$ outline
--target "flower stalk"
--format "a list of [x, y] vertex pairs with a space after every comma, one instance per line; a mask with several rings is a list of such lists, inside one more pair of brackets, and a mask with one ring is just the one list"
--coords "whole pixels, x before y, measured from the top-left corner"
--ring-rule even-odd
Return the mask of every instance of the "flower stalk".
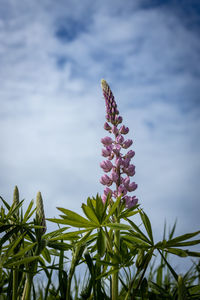
[[[106, 121], [103, 128], [115, 137], [106, 136], [100, 140], [103, 145], [102, 156], [107, 159], [100, 163], [100, 166], [105, 173], [100, 179], [100, 183], [105, 186], [104, 192], [102, 196], [102, 200], [105, 204], [108, 194], [111, 196], [111, 203], [113, 203], [113, 198], [116, 199], [121, 196], [121, 202], [117, 210], [117, 214], [113, 221], [114, 222], [120, 223], [119, 214], [121, 209], [125, 208], [131, 208], [137, 204], [138, 200], [135, 196], [128, 195], [128, 193], [135, 191], [138, 185], [134, 182], [130, 182], [130, 177], [134, 176], [135, 172], [135, 166], [130, 163], [135, 154], [134, 150], [125, 151], [131, 146], [133, 142], [131, 139], [125, 139], [125, 135], [129, 133], [129, 128], [124, 125], [120, 125], [123, 120], [119, 113], [113, 94], [107, 82], [103, 79], [101, 82], [102, 89], [105, 100], [106, 108]], [[112, 300], [118, 300], [118, 281], [119, 273], [114, 272], [112, 276]], [[120, 230], [114, 230], [114, 244], [113, 249], [116, 256], [120, 248]], [[112, 262], [116, 265], [115, 255]], [[114, 271], [116, 267], [112, 267]], [[109, 187], [114, 186], [113, 189]]]
[[[35, 228], [36, 238], [37, 243], [33, 256], [39, 256], [44, 248], [45, 246], [45, 240], [41, 238], [46, 231], [46, 222], [45, 217], [42, 197], [41, 192], [38, 192], [36, 198], [36, 212], [35, 225], [37, 226], [41, 226], [41, 228]], [[36, 260], [29, 264], [27, 276], [23, 295], [22, 300], [30, 300], [31, 296], [31, 290], [34, 276], [37, 270], [38, 261], [36, 258]]]
[[[12, 300], [17, 300], [18, 283], [18, 274], [19, 276], [18, 271], [19, 273], [18, 268], [16, 265], [13, 269], [13, 284], [12, 282], [13, 287]], [[13, 203], [14, 209], [19, 203], [19, 191], [17, 186], [15, 186], [13, 196]], [[17, 210], [16, 215], [16, 221], [19, 217], [19, 210]], [[18, 251], [18, 250], [16, 247], [14, 250], [14, 253], [17, 253]], [[14, 236], [13, 239], [14, 241]]]

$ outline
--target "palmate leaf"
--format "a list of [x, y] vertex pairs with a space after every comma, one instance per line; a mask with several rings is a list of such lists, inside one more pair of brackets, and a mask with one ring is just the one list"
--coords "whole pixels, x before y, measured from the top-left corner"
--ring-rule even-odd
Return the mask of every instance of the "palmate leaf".
[[153, 237], [152, 229], [150, 221], [148, 217], [145, 213], [146, 212], [140, 211], [139, 210], [140, 215], [146, 230], [149, 237], [153, 245], [153, 242], [154, 244]]
[[149, 248], [150, 245], [145, 241], [141, 238], [133, 235], [123, 235], [122, 239], [125, 241], [129, 241], [128, 242], [133, 244], [135, 248], [136, 245], [141, 245], [139, 246], [143, 245], [145, 248]]
[[29, 220], [30, 218], [33, 214], [35, 212], [36, 208], [31, 211], [31, 210], [33, 206], [34, 202], [32, 199], [25, 213], [23, 218], [23, 222], [27, 222], [28, 218]]
[[93, 225], [94, 224], [88, 221], [87, 223], [84, 223], [76, 221], [70, 220], [66, 217], [65, 219], [47, 218], [46, 220], [56, 223], [65, 225], [69, 225], [74, 227], [83, 228], [93, 229], [97, 227]]
[[65, 243], [61, 242], [49, 241], [48, 243], [48, 247], [58, 250], [67, 250], [72, 249], [72, 245]]
[[22, 201], [20, 201], [17, 205], [14, 203], [12, 204], [8, 213], [6, 217], [7, 220], [17, 212], [22, 205], [24, 201], [23, 199]]
[[107, 224], [103, 224], [103, 226], [106, 226], [114, 230], [131, 230], [131, 227], [129, 225], [118, 223], [105, 223]]
[[49, 263], [51, 263], [51, 256], [49, 250], [45, 247], [42, 251], [41, 253], [44, 259]]
[[187, 257], [188, 256], [187, 252], [181, 249], [175, 248], [168, 248], [164, 250], [169, 253], [174, 254], [181, 257]]
[[21, 234], [14, 239], [13, 240], [12, 244], [11, 242], [8, 248], [7, 253], [8, 256], [11, 255], [18, 245], [18, 248], [23, 239], [26, 234], [26, 232], [22, 233], [24, 234]]
[[151, 281], [150, 284], [150, 285], [152, 289], [152, 290], [156, 292], [156, 294], [158, 294], [164, 298], [162, 299], [168, 299], [170, 296], [167, 290], [164, 289], [166, 288], [164, 288], [159, 284], [157, 284]]
[[91, 199], [92, 198], [88, 197], [87, 202], [87, 206], [90, 207], [93, 212], [96, 216], [98, 218], [97, 214], [97, 210], [96, 206], [97, 202], [95, 198]]
[[200, 231], [195, 231], [197, 232], [189, 233], [185, 234], [177, 237], [173, 239], [171, 239], [168, 241], [167, 242], [167, 246], [177, 246], [177, 244], [181, 242], [189, 239], [199, 234], [200, 232]]
[[88, 224], [89, 223], [87, 219], [84, 218], [80, 215], [70, 210], [63, 208], [61, 208], [57, 207], [57, 209], [61, 211], [61, 212], [65, 214], [68, 219], [71, 220], [79, 222]]
[[200, 252], [191, 251], [187, 250], [184, 251], [188, 254], [188, 256], [196, 257], [200, 257]]
[[121, 200], [121, 196], [117, 198], [117, 199], [111, 207], [111, 208], [107, 216], [105, 217], [104, 222], [108, 221], [110, 217], [114, 214], [116, 210], [119, 206]]
[[107, 277], [116, 273], [119, 272], [120, 269], [121, 268], [116, 266], [116, 268], [113, 268], [107, 272], [103, 273], [96, 278], [96, 279], [100, 279], [104, 277]]
[[102, 200], [100, 196], [97, 194], [96, 199], [96, 213], [100, 223], [103, 221], [104, 217], [104, 205]]
[[0, 233], [3, 232], [5, 232], [9, 230], [10, 228], [16, 226], [14, 224], [4, 225], [3, 226], [1, 222], [0, 225]]
[[10, 206], [0, 195], [0, 198], [4, 204], [8, 211], [9, 209], [10, 211]]
[[62, 234], [62, 232], [70, 228], [71, 227], [64, 227], [62, 228], [61, 228], [57, 230], [51, 232], [43, 235], [43, 238], [46, 239], [57, 237], [58, 235]]
[[136, 205], [138, 206], [135, 206], [131, 208], [127, 209], [121, 213], [119, 217], [120, 219], [125, 218], [127, 218], [136, 214], [140, 212], [137, 210], [136, 212], [135, 209], [140, 205]]
[[169, 269], [174, 277], [177, 282], [178, 280], [178, 276], [174, 269], [173, 269], [166, 259], [161, 250], [158, 249], [158, 251], [166, 264]]
[[146, 242], [151, 244], [151, 242], [139, 228], [134, 222], [127, 218], [124, 219], [127, 220], [132, 227], [130, 232], [132, 235], [135, 235], [135, 233], [132, 229], [133, 228], [139, 235], [140, 233], [141, 238], [142, 236], [143, 238]]
[[95, 225], [94, 222], [92, 222], [86, 219], [80, 215], [70, 210], [63, 208], [58, 208], [60, 211], [64, 213], [65, 214], [60, 216], [67, 222], [65, 224], [74, 226], [75, 227], [86, 227], [84, 228], [92, 227], [96, 227], [96, 223]]
[[35, 260], [39, 259], [39, 256], [30, 256], [32, 257], [27, 257], [23, 259], [16, 261], [16, 259], [14, 258], [12, 258], [8, 260], [7, 261], [4, 265], [5, 268], [10, 268], [14, 266], [18, 266], [20, 265], [29, 263]]
[[96, 226], [100, 225], [99, 221], [93, 209], [90, 207], [84, 204], [82, 204], [82, 209], [84, 213], [90, 221], [96, 225]]
[[105, 254], [106, 248], [106, 239], [105, 234], [101, 228], [98, 232], [97, 241], [97, 245], [98, 253], [100, 256], [101, 257]]
[[0, 248], [5, 242], [9, 241], [9, 239], [12, 235], [17, 233], [19, 231], [19, 227], [18, 226], [16, 227], [15, 225], [15, 227], [5, 234], [0, 240]]
[[61, 234], [54, 237], [47, 239], [50, 241], [65, 240], [76, 240], [80, 238], [80, 234], [83, 233], [87, 232], [89, 230], [80, 230], [78, 231], [66, 233]]
[[[185, 242], [175, 243], [173, 246], [179, 247], [192, 246], [196, 245], [200, 243], [200, 240], [193, 240], [191, 241]], [[168, 246], [168, 242], [166, 242], [167, 247]], [[170, 244], [170, 248], [172, 246], [171, 242]]]
[[22, 258], [23, 256], [35, 247], [37, 243], [36, 242], [34, 243], [28, 244], [30, 243], [25, 244], [25, 247], [18, 252], [16, 253], [18, 254], [13, 255], [13, 258], [16, 259]]

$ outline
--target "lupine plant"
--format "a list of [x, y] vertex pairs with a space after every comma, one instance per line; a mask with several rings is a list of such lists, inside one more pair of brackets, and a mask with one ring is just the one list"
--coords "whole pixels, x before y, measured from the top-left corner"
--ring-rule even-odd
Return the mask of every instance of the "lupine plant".
[[[59, 218], [45, 218], [42, 195], [38, 192], [36, 198], [36, 208], [32, 200], [24, 214], [23, 211], [23, 203], [20, 199], [18, 188], [15, 187], [11, 206], [1, 197], [2, 204], [0, 212], [0, 300], [51, 300], [55, 299], [66, 300], [93, 300], [97, 300], [168, 299], [172, 300], [195, 299], [200, 299], [200, 251], [191, 251], [191, 246], [200, 244], [200, 239], [192, 239], [200, 234], [200, 230], [174, 237], [176, 222], [167, 236], [165, 225], [163, 237], [159, 242], [155, 242], [152, 227], [149, 219], [139, 204], [136, 195], [130, 194], [136, 191], [137, 184], [131, 180], [135, 173], [135, 167], [132, 162], [135, 154], [131, 147], [133, 143], [131, 139], [125, 139], [130, 129], [123, 124], [112, 92], [106, 81], [102, 80], [101, 84], [106, 105], [106, 121], [104, 125], [107, 135], [100, 140], [103, 145], [102, 154], [104, 158], [100, 165], [104, 173], [100, 179], [104, 189], [102, 196], [90, 197], [82, 204], [83, 216], [66, 208], [58, 208], [60, 214]], [[170, 261], [170, 255], [193, 258], [192, 268], [184, 274], [177, 274]], [[51, 232], [47, 232], [47, 220], [56, 223], [60, 228]], [[38, 274], [43, 275], [43, 282], [37, 283]], [[140, 217], [139, 226], [134, 219], [136, 213]], [[81, 268], [82, 275], [80, 281], [76, 271]]]

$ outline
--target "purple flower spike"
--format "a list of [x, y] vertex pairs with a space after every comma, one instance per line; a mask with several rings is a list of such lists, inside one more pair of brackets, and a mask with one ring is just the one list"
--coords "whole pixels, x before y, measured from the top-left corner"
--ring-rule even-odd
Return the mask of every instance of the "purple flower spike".
[[[138, 185], [134, 182], [130, 183], [130, 177], [135, 175], [135, 166], [129, 163], [136, 153], [132, 150], [130, 150], [125, 154], [120, 151], [124, 151], [132, 145], [133, 141], [130, 139], [124, 140], [123, 134], [124, 135], [128, 134], [129, 128], [123, 125], [118, 129], [118, 125], [122, 123], [123, 120], [119, 113], [115, 99], [111, 90], [109, 86], [105, 80], [102, 80], [101, 83], [106, 106], [106, 117], [107, 121], [104, 125], [104, 129], [109, 133], [114, 135], [113, 139], [107, 136], [101, 139], [101, 143], [102, 143], [104, 147], [102, 150], [102, 156], [107, 158], [107, 160], [100, 163], [100, 165], [104, 172], [107, 173], [111, 172], [110, 175], [105, 174], [101, 177], [100, 182], [104, 185], [108, 186], [104, 190], [102, 201], [105, 203], [107, 197], [110, 192], [111, 197], [117, 198], [118, 196], [122, 196], [122, 200], [124, 201], [127, 208], [131, 208], [137, 204], [138, 200], [135, 196], [129, 196], [128, 193], [135, 191]], [[116, 186], [112, 189], [108, 188], [112, 185]], [[110, 161], [114, 159], [113, 163]]]

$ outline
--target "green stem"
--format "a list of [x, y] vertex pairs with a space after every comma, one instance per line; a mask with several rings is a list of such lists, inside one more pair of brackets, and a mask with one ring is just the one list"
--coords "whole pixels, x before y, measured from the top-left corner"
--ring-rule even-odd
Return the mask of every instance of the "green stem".
[[32, 285], [33, 276], [31, 273], [27, 275], [26, 284], [25, 282], [24, 294], [22, 300], [30, 300], [31, 293], [31, 289]]
[[[118, 300], [118, 281], [119, 273], [118, 271], [116, 272], [112, 275], [112, 300]], [[114, 254], [117, 254], [119, 250], [120, 244], [120, 231], [118, 230], [116, 230], [114, 234]], [[116, 263], [115, 258], [114, 256], [113, 264], [114, 263]], [[115, 269], [115, 268], [116, 267], [112, 268]]]
[[17, 300], [17, 296], [18, 282], [18, 270], [16, 266], [13, 271], [13, 289], [12, 300]]
[[[31, 293], [31, 289], [34, 275], [36, 273], [37, 269], [38, 261], [36, 260], [29, 264], [27, 276], [25, 284], [24, 291], [23, 295], [22, 300], [30, 300]], [[38, 242], [34, 255], [37, 256], [41, 253], [41, 240], [38, 240]]]

